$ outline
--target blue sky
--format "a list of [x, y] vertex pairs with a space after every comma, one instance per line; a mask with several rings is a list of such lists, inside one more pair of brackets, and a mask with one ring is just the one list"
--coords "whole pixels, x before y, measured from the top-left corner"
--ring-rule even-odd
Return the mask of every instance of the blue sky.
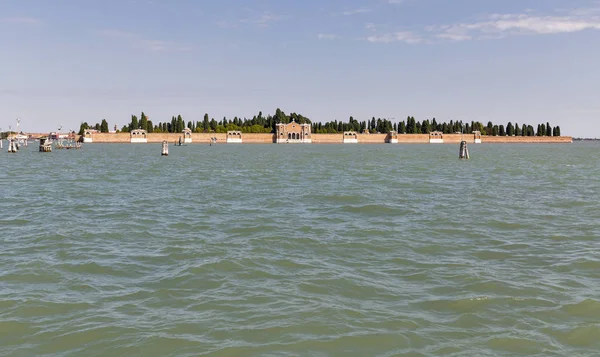
[[111, 126], [127, 124], [131, 115], [144, 111], [155, 124], [180, 113], [186, 121], [201, 120], [205, 111], [213, 118], [251, 117], [259, 111], [272, 114], [278, 106], [286, 112], [299, 112], [315, 121], [346, 120], [351, 115], [362, 121], [373, 116], [400, 120], [409, 115], [422, 119], [507, 122], [560, 125], [565, 135], [600, 137], [600, 45], [600, 1], [589, 0], [378, 0], [284, 1], [198, 0], [0, 0], [0, 127], [7, 129], [20, 116], [24, 131], [51, 131], [60, 126], [77, 129], [82, 121], [94, 123], [106, 118]]

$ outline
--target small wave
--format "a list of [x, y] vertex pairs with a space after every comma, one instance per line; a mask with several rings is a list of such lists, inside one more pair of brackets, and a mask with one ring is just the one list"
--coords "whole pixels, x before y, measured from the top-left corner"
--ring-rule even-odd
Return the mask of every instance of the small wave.
[[595, 355], [600, 349], [600, 344], [598, 338], [600, 335], [600, 326], [596, 325], [597, 320], [592, 324], [584, 325], [568, 330], [552, 330], [546, 329], [545, 332], [552, 337], [556, 338], [561, 343], [568, 346], [572, 346], [580, 348], [589, 348], [590, 352], [594, 350], [594, 354], [589, 354], [589, 356]]
[[545, 350], [546, 344], [542, 343], [539, 341], [524, 338], [504, 337], [491, 338], [493, 339], [488, 340], [487, 345], [493, 350], [510, 352], [516, 354], [525, 354], [540, 353]]
[[600, 301], [596, 300], [588, 299], [575, 304], [571, 304], [565, 305], [560, 310], [572, 316], [582, 317], [595, 320], [600, 322]]

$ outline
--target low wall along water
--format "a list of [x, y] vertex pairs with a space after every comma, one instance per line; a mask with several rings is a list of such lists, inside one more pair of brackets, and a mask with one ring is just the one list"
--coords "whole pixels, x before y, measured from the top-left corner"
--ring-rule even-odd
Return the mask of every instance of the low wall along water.
[[[534, 136], [530, 137], [516, 136], [481, 136], [482, 143], [572, 143], [572, 137], [565, 136], [557, 137], [542, 137]], [[130, 143], [130, 133], [94, 133], [92, 136], [93, 143]], [[270, 133], [242, 133], [242, 140], [244, 144], [261, 144], [274, 143], [275, 139], [274, 134]], [[192, 133], [192, 144], [209, 144], [213, 137], [217, 139], [217, 143], [226, 143], [226, 133]], [[167, 142], [172, 143], [178, 142], [180, 137], [183, 141], [183, 133], [147, 133], [147, 143], [160, 143], [166, 140]], [[343, 134], [339, 133], [337, 134], [312, 134], [312, 143], [317, 144], [343, 144]], [[398, 144], [407, 144], [411, 143], [420, 144], [429, 143], [429, 134], [398, 134]], [[369, 144], [382, 144], [387, 142], [388, 138], [388, 134], [358, 134], [358, 143]], [[464, 140], [468, 143], [474, 143], [474, 136], [471, 134], [444, 134], [443, 139], [444, 143], [457, 144]]]

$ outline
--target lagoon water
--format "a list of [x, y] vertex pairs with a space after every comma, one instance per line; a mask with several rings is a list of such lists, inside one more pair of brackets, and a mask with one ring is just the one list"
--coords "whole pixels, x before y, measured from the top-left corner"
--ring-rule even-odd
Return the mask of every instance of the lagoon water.
[[600, 346], [600, 144], [576, 143], [569, 145], [470, 145], [471, 161], [458, 161], [458, 145], [190, 145], [170, 148], [170, 157], [160, 157], [160, 144], [122, 145], [87, 144], [81, 149], [39, 153], [33, 144], [16, 154], [0, 153], [0, 356], [543, 356], [598, 356]]

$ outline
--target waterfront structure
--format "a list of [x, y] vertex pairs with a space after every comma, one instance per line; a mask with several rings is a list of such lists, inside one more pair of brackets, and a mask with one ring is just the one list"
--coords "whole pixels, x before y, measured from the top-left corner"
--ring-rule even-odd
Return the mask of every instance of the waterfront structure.
[[344, 144], [349, 143], [358, 143], [358, 136], [356, 132], [352, 131], [346, 131], [344, 132], [343, 133], [343, 142]]
[[226, 143], [242, 143], [242, 132], [240, 131], [227, 131]]
[[41, 137], [39, 140], [39, 151], [42, 152], [51, 152], [52, 150], [52, 144], [51, 140], [47, 137]]
[[184, 140], [182, 141], [186, 144], [191, 144], [192, 142], [192, 132], [190, 128], [185, 128], [183, 131]]
[[147, 134], [146, 130], [140, 129], [135, 129], [130, 132], [130, 142], [133, 143], [147, 143]]
[[390, 131], [386, 140], [387, 143], [396, 144], [398, 143], [398, 133], [395, 131]]
[[473, 132], [474, 138], [474, 143], [479, 144], [481, 144], [482, 143], [481, 138], [481, 132], [479, 131], [475, 131]]
[[86, 143], [93, 143], [93, 134], [98, 131], [97, 130], [91, 129], [86, 129], [84, 132], [83, 138], [83, 142]]
[[312, 139], [311, 124], [299, 124], [294, 120], [287, 124], [276, 124], [276, 143], [312, 143]]
[[443, 135], [445, 135], [442, 132], [438, 131], [434, 131], [430, 133], [429, 138], [429, 143], [444, 143]]

